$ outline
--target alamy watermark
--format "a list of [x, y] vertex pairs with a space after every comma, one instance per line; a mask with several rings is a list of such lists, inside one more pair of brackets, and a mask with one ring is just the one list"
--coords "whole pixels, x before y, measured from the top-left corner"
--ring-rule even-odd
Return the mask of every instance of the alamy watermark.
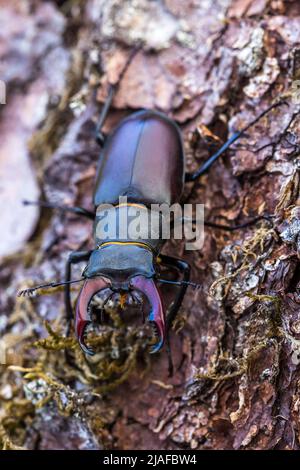
[[120, 197], [118, 205], [104, 204], [100, 205], [97, 210], [95, 230], [96, 238], [101, 242], [108, 240], [122, 240], [139, 241], [148, 240], [153, 241], [157, 240], [180, 239], [185, 239], [185, 246], [187, 250], [199, 250], [203, 247], [204, 239], [204, 204], [183, 204], [175, 203], [171, 205], [165, 204], [155, 204], [145, 205], [141, 203], [132, 203], [128, 202], [127, 197]]

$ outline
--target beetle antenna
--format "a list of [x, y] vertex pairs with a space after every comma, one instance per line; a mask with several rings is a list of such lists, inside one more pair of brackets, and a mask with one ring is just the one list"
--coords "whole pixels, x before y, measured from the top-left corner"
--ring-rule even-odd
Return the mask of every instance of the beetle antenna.
[[201, 285], [190, 281], [183, 281], [185, 280], [180, 281], [166, 280], [168, 279], [157, 278], [157, 281], [162, 283], [174, 285], [181, 286], [186, 285], [198, 290], [199, 289], [201, 288]]
[[49, 283], [30, 288], [24, 289], [25, 290], [20, 290], [17, 295], [19, 297], [30, 297], [34, 296], [37, 290], [47, 288], [53, 288], [58, 287], [64, 285], [76, 283], [84, 280], [86, 278], [80, 278], [82, 279], [53, 283]]

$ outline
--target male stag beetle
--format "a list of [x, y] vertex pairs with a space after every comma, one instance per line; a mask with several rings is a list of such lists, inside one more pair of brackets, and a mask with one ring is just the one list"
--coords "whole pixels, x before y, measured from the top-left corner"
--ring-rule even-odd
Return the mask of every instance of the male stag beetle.
[[[97, 172], [94, 193], [95, 213], [79, 207], [66, 207], [44, 202], [23, 202], [72, 212], [95, 220], [94, 235], [96, 247], [93, 251], [75, 252], [71, 253], [66, 264], [65, 282], [52, 283], [21, 291], [18, 295], [30, 295], [40, 288], [55, 287], [61, 285], [65, 285], [65, 303], [68, 320], [72, 319], [72, 308], [70, 294], [70, 283], [84, 281], [76, 303], [75, 332], [82, 350], [87, 354], [92, 355], [94, 351], [85, 343], [85, 331], [91, 319], [88, 307], [93, 297], [101, 291], [108, 288], [113, 292], [126, 293], [138, 291], [148, 299], [150, 306], [148, 321], [153, 325], [157, 338], [150, 352], [159, 352], [168, 336], [168, 332], [181, 305], [188, 285], [196, 286], [190, 280], [190, 266], [186, 261], [161, 254], [164, 239], [144, 239], [140, 241], [116, 236], [107, 241], [97, 237], [97, 222], [106, 204], [112, 204], [117, 213], [129, 211], [132, 206], [147, 208], [153, 203], [170, 205], [181, 200], [185, 182], [194, 181], [207, 172], [213, 163], [240, 137], [265, 114], [283, 102], [276, 102], [241, 130], [234, 133], [195, 173], [187, 173], [185, 169], [183, 143], [180, 130], [176, 123], [166, 115], [160, 112], [147, 109], [136, 112], [123, 119], [110, 135], [105, 138], [101, 131], [118, 85], [110, 85], [108, 96], [102, 110], [96, 130], [97, 141], [102, 147]], [[166, 315], [157, 285], [158, 282], [171, 282], [159, 278], [160, 265], [174, 269], [181, 274], [181, 279], [172, 283], [178, 286], [178, 292]], [[82, 279], [71, 281], [71, 264], [88, 261]], [[250, 225], [263, 217], [261, 216], [242, 225], [233, 227], [206, 222], [206, 225], [226, 230], [232, 230]], [[126, 196], [128, 203], [119, 204], [119, 196]], [[121, 75], [123, 75], [132, 57], [131, 55]]]

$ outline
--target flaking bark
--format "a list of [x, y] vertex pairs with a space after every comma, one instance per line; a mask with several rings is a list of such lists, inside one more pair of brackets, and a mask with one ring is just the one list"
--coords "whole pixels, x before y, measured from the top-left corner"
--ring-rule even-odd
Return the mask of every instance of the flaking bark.
[[[244, 230], [228, 233], [207, 228], [203, 250], [184, 253], [184, 244], [178, 241], [167, 242], [164, 253], [186, 258], [192, 264], [192, 279], [202, 285], [201, 291], [188, 291], [171, 339], [175, 369], [174, 377], [168, 378], [168, 362], [165, 352], [149, 358], [139, 327], [125, 330], [118, 314], [111, 312], [116, 329], [107, 329], [96, 341], [103, 354], [101, 363], [87, 363], [73, 338], [64, 340], [63, 294], [16, 300], [15, 293], [21, 287], [62, 278], [67, 254], [81, 246], [91, 245], [91, 223], [74, 216], [43, 210], [35, 227], [36, 212], [30, 215], [32, 237], [25, 243], [29, 228], [25, 208], [19, 220], [20, 231], [25, 220], [22, 250], [4, 259], [0, 274], [2, 287], [0, 325], [1, 341], [16, 354], [8, 359], [14, 367], [2, 366], [0, 381], [0, 443], [4, 449], [19, 447], [33, 449], [105, 448], [132, 449], [299, 449], [300, 278], [299, 137], [300, 124], [298, 82], [300, 78], [300, 10], [298, 1], [222, 0], [209, 2], [96, 0], [65, 2], [31, 0], [27, 2], [1, 2], [1, 20], [7, 29], [1, 38], [1, 77], [8, 85], [8, 100], [0, 115], [2, 138], [11, 133], [13, 103], [26, 103], [25, 117], [13, 121], [13, 136], [27, 149], [21, 164], [30, 165], [34, 180], [29, 198], [37, 195], [37, 183], [44, 199], [92, 208], [92, 188], [99, 151], [92, 132], [109, 84], [116, 82], [131, 50], [138, 44], [141, 48], [124, 76], [105, 127], [106, 132], [132, 110], [147, 107], [161, 110], [176, 120], [182, 127], [189, 171], [195, 169], [235, 130], [239, 129], [277, 99], [284, 98], [289, 105], [278, 108], [264, 118], [197, 182], [186, 187], [186, 201], [205, 203], [206, 219], [219, 223], [236, 224], [263, 213], [274, 215], [272, 224], [261, 222]], [[9, 204], [13, 216], [14, 198], [10, 194], [4, 204]], [[70, 366], [64, 352], [66, 348], [75, 366]], [[7, 144], [7, 157], [17, 149]], [[171, 299], [172, 289], [166, 289], [166, 298]], [[7, 252], [15, 252], [8, 240]], [[81, 273], [82, 266], [74, 269], [74, 275]]]

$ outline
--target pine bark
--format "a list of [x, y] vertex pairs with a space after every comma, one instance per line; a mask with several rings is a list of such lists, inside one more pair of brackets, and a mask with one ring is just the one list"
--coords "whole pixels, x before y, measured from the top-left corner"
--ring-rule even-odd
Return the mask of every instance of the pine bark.
[[[0, 124], [3, 145], [0, 154], [0, 167], [3, 180], [10, 181], [0, 204], [10, 234], [18, 228], [18, 237], [6, 235], [2, 245], [3, 267], [0, 272], [2, 291], [0, 324], [2, 340], [22, 359], [20, 366], [30, 368], [30, 374], [2, 366], [0, 381], [0, 442], [5, 449], [20, 446], [25, 448], [212, 449], [300, 449], [299, 405], [300, 317], [300, 254], [299, 159], [300, 7], [298, 1], [239, 0], [197, 1], [166, 0], [155, 2], [122, 0], [1, 2], [1, 59], [0, 78], [7, 84], [7, 104], [1, 105]], [[93, 132], [109, 83], [115, 83], [131, 51], [139, 44], [140, 48], [122, 79], [104, 130], [108, 133], [121, 118], [134, 110], [147, 107], [161, 110], [177, 121], [183, 132], [187, 169], [194, 170], [236, 130], [241, 128], [276, 100], [287, 101], [262, 119], [220, 159], [202, 179], [186, 186], [187, 202], [205, 204], [205, 219], [221, 224], [236, 225], [262, 214], [272, 215], [271, 223], [263, 221], [244, 229], [228, 232], [207, 228], [202, 250], [185, 252], [183, 242], [172, 240], [165, 245], [164, 253], [185, 258], [192, 266], [192, 280], [202, 285], [200, 290], [188, 290], [171, 338], [175, 375], [169, 379], [167, 354], [163, 352], [148, 359], [140, 344], [140, 355], [108, 392], [102, 388], [103, 380], [90, 379], [92, 368], [79, 374], [67, 365], [65, 371], [57, 364], [65, 364], [64, 351], [56, 350], [52, 331], [63, 333], [63, 298], [61, 293], [30, 300], [16, 300], [15, 293], [21, 286], [62, 278], [67, 253], [91, 243], [92, 224], [75, 216], [23, 207], [20, 200], [40, 197], [52, 201], [92, 208], [92, 190], [99, 151]], [[50, 332], [53, 348], [40, 357], [37, 348], [27, 346]], [[47, 332], [43, 324], [46, 319], [53, 330]], [[171, 299], [173, 290], [166, 289], [166, 298]]]

